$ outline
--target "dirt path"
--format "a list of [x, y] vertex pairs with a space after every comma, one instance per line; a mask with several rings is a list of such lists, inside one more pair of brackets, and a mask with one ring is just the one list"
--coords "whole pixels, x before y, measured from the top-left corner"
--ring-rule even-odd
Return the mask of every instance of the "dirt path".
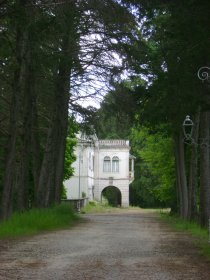
[[23, 240], [14, 242], [15, 241], [0, 242], [1, 247], [0, 264], [0, 279], [13, 280], [18, 279], [43, 280], [47, 279], [52, 280], [81, 280], [79, 279], [90, 280], [109, 279], [130, 280], [134, 279], [151, 280], [193, 280], [206, 280], [210, 279], [210, 262], [200, 256], [197, 250], [194, 246], [190, 237], [182, 233], [176, 233], [161, 221], [157, 219], [156, 214], [142, 211], [131, 211], [127, 210], [109, 214], [100, 214], [84, 215], [85, 221], [69, 230], [65, 230], [44, 234]]

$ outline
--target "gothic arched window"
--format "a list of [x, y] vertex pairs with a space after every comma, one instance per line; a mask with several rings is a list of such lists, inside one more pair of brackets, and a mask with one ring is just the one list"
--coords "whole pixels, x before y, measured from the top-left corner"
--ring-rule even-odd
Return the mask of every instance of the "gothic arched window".
[[106, 172], [111, 172], [111, 160], [109, 156], [105, 156], [104, 158], [103, 165], [103, 171]]
[[119, 172], [119, 158], [116, 156], [115, 155], [112, 159], [112, 172]]

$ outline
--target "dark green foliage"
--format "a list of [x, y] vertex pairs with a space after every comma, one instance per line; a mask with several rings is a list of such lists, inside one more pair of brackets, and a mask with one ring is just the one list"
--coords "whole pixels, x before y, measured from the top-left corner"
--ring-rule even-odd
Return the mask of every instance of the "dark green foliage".
[[[184, 154], [180, 130], [185, 115], [189, 114], [196, 118], [200, 111], [203, 119], [207, 118], [210, 108], [209, 87], [197, 78], [197, 71], [202, 66], [208, 65], [210, 61], [209, 43], [210, 1], [166, 1], [159, 0], [153, 1], [127, 0], [121, 1], [104, 1], [98, 0], [63, 2], [55, 4], [48, 1], [16, 0], [0, 2], [0, 41], [0, 83], [0, 182], [1, 214], [2, 219], [7, 219], [12, 213], [14, 208], [22, 212], [31, 205], [46, 207], [60, 201], [63, 177], [67, 178], [73, 173], [69, 165], [73, 161], [72, 152], [74, 141], [67, 138], [66, 166], [64, 166], [66, 139], [68, 135], [68, 106], [86, 116], [86, 124], [94, 125], [99, 138], [130, 138], [132, 125], [138, 124], [137, 132], [141, 133], [141, 129], [150, 129], [145, 135], [144, 145], [133, 142], [134, 151], [138, 154], [137, 165], [139, 173], [131, 188], [137, 195], [140, 203], [156, 205], [157, 201], [166, 205], [174, 205], [175, 201], [174, 196], [175, 175], [180, 209], [182, 208], [181, 195], [187, 210], [188, 193], [193, 178], [196, 188], [200, 184], [201, 188], [192, 191], [201, 194], [201, 208], [205, 206], [205, 217], [201, 214], [204, 225], [210, 214], [210, 208], [207, 204], [209, 191], [209, 164], [208, 149], [191, 150]], [[76, 101], [81, 98], [79, 89], [81, 85], [85, 88], [90, 85], [86, 93], [88, 97], [93, 95], [96, 80], [100, 82], [108, 81], [113, 88], [104, 99], [100, 110], [86, 110], [80, 107]], [[120, 76], [124, 68], [131, 75], [126, 83], [119, 83]], [[173, 151], [169, 148], [173, 139], [176, 152], [176, 173], [172, 163]], [[208, 136], [208, 120], [200, 123], [202, 135]], [[200, 161], [200, 171], [192, 174], [187, 169], [197, 166], [199, 157], [205, 159]], [[115, 63], [114, 53], [119, 55], [120, 64]], [[75, 132], [75, 127], [71, 124], [70, 133]], [[162, 148], [166, 142], [167, 150]]]
[[151, 130], [144, 128], [146, 127], [139, 126], [138, 129], [133, 129], [132, 134], [132, 146], [134, 154], [139, 157], [137, 164], [138, 169], [135, 175], [136, 179], [132, 184], [132, 189], [137, 193], [141, 203], [148, 207], [157, 206], [164, 206], [171, 207], [176, 202], [175, 181], [175, 161], [173, 153], [173, 141], [167, 135], [165, 131], [164, 127], [156, 127], [156, 131]]
[[[101, 108], [96, 112], [95, 112], [93, 121], [95, 129], [97, 134], [100, 139], [122, 139], [129, 138], [129, 133], [130, 135], [132, 125], [135, 121], [135, 113], [138, 107], [139, 93], [131, 88], [130, 84], [125, 82], [125, 83], [115, 85], [115, 89], [109, 92], [105, 97], [101, 104]], [[142, 93], [146, 90], [141, 85], [141, 91]], [[140, 86], [139, 89], [140, 92]]]
[[77, 123], [76, 122], [73, 117], [69, 117], [69, 129], [68, 134], [66, 140], [66, 149], [65, 153], [64, 172], [64, 180], [66, 180], [70, 178], [73, 175], [74, 171], [73, 166], [72, 168], [72, 163], [76, 160], [76, 156], [74, 154], [74, 149], [77, 143], [76, 136], [75, 136], [78, 131], [79, 128]]
[[124, 84], [118, 85], [115, 91], [114, 90], [108, 93], [101, 105], [101, 107], [96, 114], [96, 131], [100, 138], [106, 138], [117, 139], [122, 138], [131, 140], [132, 153], [137, 157], [135, 161], [135, 179], [130, 188], [130, 204], [142, 207], [153, 207], [172, 206], [176, 200], [175, 183], [175, 174], [173, 158], [173, 148], [167, 133], [167, 126], [157, 127], [150, 130], [140, 126], [136, 129], [133, 128], [137, 121], [136, 116], [139, 106], [138, 101], [144, 98], [146, 90], [143, 86], [137, 88], [142, 93], [138, 95], [137, 91], [131, 89], [132, 84], [129, 82], [125, 82]]
[[135, 161], [135, 178], [134, 182], [130, 185], [130, 194], [129, 192], [130, 204], [133, 206], [137, 206], [145, 208], [158, 207], [162, 206], [161, 205], [160, 201], [156, 199], [154, 195], [151, 190], [151, 186], [153, 186], [156, 184], [155, 179], [153, 179], [147, 167], [141, 159], [137, 158]]
[[[69, 104], [72, 110], [78, 110], [77, 100], [84, 97], [79, 88], [87, 88], [88, 84], [91, 89], [85, 92], [88, 97], [95, 94], [96, 82], [113, 81], [119, 77], [125, 65], [129, 66], [126, 60], [126, 47], [133, 45], [136, 23], [134, 17], [127, 7], [121, 5], [115, 1], [59, 1], [55, 3], [48, 1], [34, 1], [16, 0], [1, 2], [0, 7], [1, 20], [0, 25], [0, 37], [1, 41], [0, 50], [0, 80], [1, 84], [0, 93], [0, 180], [0, 213], [2, 221], [9, 218], [14, 210], [23, 211], [32, 205], [39, 207], [47, 207], [60, 202], [61, 196], [63, 179], [71, 177], [72, 171], [70, 165], [74, 159], [72, 152], [74, 143], [68, 133]], [[113, 53], [118, 53], [122, 61], [122, 65], [116, 65]], [[69, 130], [70, 135], [75, 132], [75, 127], [71, 122]], [[65, 155], [66, 153], [66, 165], [64, 165]]]

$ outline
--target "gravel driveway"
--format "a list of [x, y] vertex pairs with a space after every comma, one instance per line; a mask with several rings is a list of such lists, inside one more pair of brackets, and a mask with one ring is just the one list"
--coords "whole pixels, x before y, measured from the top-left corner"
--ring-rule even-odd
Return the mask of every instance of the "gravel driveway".
[[206, 280], [210, 279], [210, 262], [204, 257], [200, 256], [197, 249], [193, 244], [192, 238], [186, 234], [174, 232], [170, 227], [158, 219], [155, 213], [148, 212], [140, 210], [122, 210], [114, 213], [84, 215], [84, 221], [71, 229], [53, 232], [15, 241], [1, 241], [0, 244], [1, 253], [0, 258], [0, 279], [12, 280], [16, 279], [39, 280], [43, 280], [47, 279], [52, 280], [58, 279], [63, 280], [77, 280], [81, 279], [88, 280], [109, 279], [130, 280], [134, 279], [151, 280], [187, 280], [191, 279], [200, 280]]

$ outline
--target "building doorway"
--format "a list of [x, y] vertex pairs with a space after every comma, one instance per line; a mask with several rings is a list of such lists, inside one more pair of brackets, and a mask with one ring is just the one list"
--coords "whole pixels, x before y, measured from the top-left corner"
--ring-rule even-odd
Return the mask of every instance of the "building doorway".
[[102, 201], [104, 200], [102, 199], [107, 200], [108, 204], [114, 207], [121, 207], [121, 202], [122, 198], [120, 190], [117, 187], [113, 186], [108, 186], [104, 188], [102, 192], [101, 197]]

